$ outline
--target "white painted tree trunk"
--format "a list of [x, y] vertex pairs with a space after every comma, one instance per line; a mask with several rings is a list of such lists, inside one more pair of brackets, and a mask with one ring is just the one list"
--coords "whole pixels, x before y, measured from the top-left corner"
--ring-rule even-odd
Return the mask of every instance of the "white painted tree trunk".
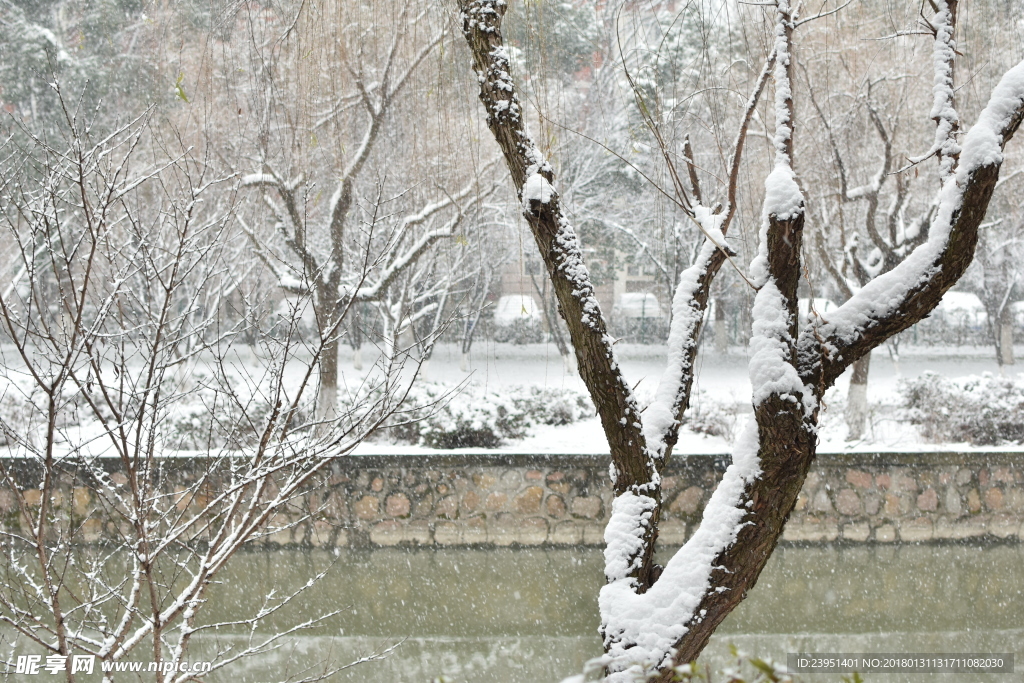
[[568, 375], [575, 376], [578, 374], [578, 363], [575, 355], [570, 349], [570, 352], [562, 356], [564, 372]]
[[847, 399], [846, 420], [848, 428], [848, 435], [847, 440], [852, 441], [859, 440], [863, 438], [867, 421], [868, 410], [867, 393], [867, 385], [870, 366], [870, 354], [867, 354], [854, 363], [852, 376]]
[[728, 349], [728, 333], [725, 319], [718, 319], [716, 318], [714, 327], [715, 331], [715, 351], [720, 354], [726, 354]]
[[1000, 350], [1000, 355], [999, 364], [1002, 366], [1015, 364], [1013, 345], [1013, 325], [1011, 319], [1010, 323], [1004, 320], [999, 322]]

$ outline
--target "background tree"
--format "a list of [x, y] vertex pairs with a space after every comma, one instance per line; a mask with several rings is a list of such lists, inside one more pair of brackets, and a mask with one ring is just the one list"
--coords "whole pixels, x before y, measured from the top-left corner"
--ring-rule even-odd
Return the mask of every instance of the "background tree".
[[[157, 682], [193, 680], [193, 672], [180, 670], [194, 640], [219, 627], [240, 624], [254, 634], [242, 648], [221, 650], [209, 658], [215, 670], [274, 647], [280, 640], [336, 612], [301, 617], [288, 628], [261, 633], [256, 626], [300, 597], [304, 591], [268, 596], [258, 612], [223, 623], [207, 617], [204, 607], [226, 565], [244, 545], [296, 523], [277, 515], [318, 479], [333, 456], [350, 451], [394, 411], [404, 395], [398, 384], [399, 363], [384, 367], [348, 397], [336, 421], [325, 425], [312, 418], [316, 363], [336, 329], [309, 340], [301, 336], [298, 317], [259, 317], [260, 288], [253, 288], [234, 227], [234, 192], [217, 192], [233, 180], [213, 173], [207, 161], [181, 149], [167, 159], [152, 148], [149, 113], [96, 138], [77, 111], [67, 108], [63, 137], [43, 139], [26, 128], [0, 146], [0, 202], [4, 241], [13, 245], [22, 277], [0, 292], [0, 325], [9, 342], [0, 347], [0, 433], [10, 456], [0, 461], [0, 476], [14, 501], [16, 523], [2, 527], [0, 619], [26, 644], [62, 660], [65, 680], [82, 679], [70, 664], [75, 655], [94, 655], [100, 668], [143, 656], [158, 667]], [[198, 450], [201, 466], [171, 494], [163, 481], [178, 464], [170, 454]], [[327, 679], [337, 668], [326, 665], [304, 680]], [[252, 338], [263, 363], [245, 365]]]

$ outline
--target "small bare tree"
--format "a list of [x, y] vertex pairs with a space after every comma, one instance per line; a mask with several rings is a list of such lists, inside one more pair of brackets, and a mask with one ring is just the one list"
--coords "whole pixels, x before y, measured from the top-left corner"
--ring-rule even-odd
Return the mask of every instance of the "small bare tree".
[[[257, 190], [266, 211], [238, 217], [256, 252], [285, 293], [310, 297], [319, 331], [338, 330], [342, 314], [354, 305], [371, 315], [359, 315], [360, 329], [350, 338], [359, 365], [362, 339], [379, 334], [378, 344], [388, 363], [402, 346], [398, 338], [427, 316], [444, 314], [436, 306], [462, 278], [462, 267], [433, 268], [440, 244], [451, 240], [493, 188], [483, 170], [466, 180], [448, 178], [442, 165], [414, 157], [400, 142], [402, 123], [394, 121], [405, 97], [416, 97], [418, 73], [445, 38], [444, 30], [432, 26], [432, 16], [398, 4], [390, 24], [366, 24], [365, 13], [380, 21], [376, 8], [342, 7], [335, 18], [350, 22], [340, 30], [337, 46], [303, 42], [316, 32], [306, 26], [319, 12], [300, 2], [283, 32], [272, 28], [250, 29], [251, 57], [257, 67], [259, 132], [252, 171], [242, 175], [241, 186]], [[340, 334], [331, 334], [320, 360], [318, 418], [334, 419], [338, 408]], [[286, 82], [277, 75], [286, 65], [294, 70], [315, 50], [328, 70], [315, 76], [308, 92], [300, 91], [297, 77]], [[389, 169], [391, 158], [402, 157], [402, 172]], [[420, 45], [410, 39], [411, 35], [424, 36]]]
[[[754, 415], [737, 442], [732, 463], [706, 507], [701, 526], [662, 570], [653, 560], [661, 507], [661, 473], [671, 453], [690, 396], [696, 347], [712, 280], [730, 252], [724, 233], [734, 209], [735, 176], [730, 172], [727, 194], [731, 200], [720, 213], [701, 203], [674, 171], [671, 175], [676, 204], [700, 226], [705, 239], [691, 266], [681, 274], [674, 298], [667, 368], [655, 398], [643, 416], [621, 371], [577, 238], [554, 186], [554, 170], [530, 138], [502, 33], [506, 0], [460, 0], [461, 19], [490, 129], [502, 151], [570, 333], [580, 369], [608, 438], [616, 496], [606, 533], [606, 582], [599, 599], [608, 680], [674, 680], [676, 667], [696, 659], [717, 627], [754, 585], [780, 537], [816, 452], [818, 418], [823, 394], [850, 365], [892, 336], [925, 317], [967, 269], [1003, 161], [1003, 147], [1024, 120], [1024, 63], [1006, 72], [975, 125], [961, 142], [953, 89], [955, 0], [940, 0], [929, 24], [934, 30], [933, 52], [935, 141], [930, 153], [938, 159], [942, 184], [926, 241], [891, 271], [872, 280], [836, 310], [801, 327], [796, 292], [802, 273], [802, 244], [805, 204], [793, 166], [794, 114], [793, 37], [800, 20], [788, 0], [776, 1], [769, 58], [753, 90], [757, 96], [769, 75], [774, 83], [774, 167], [764, 180], [765, 194], [756, 256], [750, 268], [749, 281], [755, 289], [750, 369]], [[748, 118], [744, 118], [732, 152], [739, 159]], [[669, 169], [673, 168], [671, 151], [662, 144]]]
[[[157, 682], [197, 680], [186, 658], [192, 642], [219, 627], [241, 626], [254, 635], [240, 647], [223, 646], [211, 660], [215, 670], [274, 647], [295, 632], [319, 622], [327, 613], [266, 634], [256, 629], [260, 621], [301, 597], [302, 591], [267, 598], [259, 612], [216, 624], [205, 617], [204, 608], [219, 576], [242, 546], [305, 521], [315, 510], [293, 508], [335, 455], [347, 452], [378, 427], [404, 396], [398, 389], [400, 357], [351, 392], [335, 420], [321, 424], [312, 415], [317, 363], [334, 339], [349, 309], [337, 310], [332, 327], [309, 339], [300, 332], [297, 316], [259, 316], [270, 308], [250, 283], [260, 278], [235, 230], [232, 177], [218, 178], [187, 150], [164, 159], [148, 143], [149, 113], [96, 140], [77, 112], [66, 109], [67, 123], [63, 140], [44, 140], [23, 129], [29, 148], [18, 148], [11, 138], [0, 150], [0, 202], [5, 242], [15, 245], [15, 280], [0, 292], [0, 407], [3, 449], [0, 476], [15, 513], [0, 533], [0, 620], [17, 635], [17, 644], [55, 658], [68, 683], [81, 678], [75, 656], [93, 657], [107, 682], [122, 663], [143, 658], [157, 666]], [[328, 678], [338, 667], [307, 671], [308, 681]], [[175, 456], [190, 451], [191, 472]]]

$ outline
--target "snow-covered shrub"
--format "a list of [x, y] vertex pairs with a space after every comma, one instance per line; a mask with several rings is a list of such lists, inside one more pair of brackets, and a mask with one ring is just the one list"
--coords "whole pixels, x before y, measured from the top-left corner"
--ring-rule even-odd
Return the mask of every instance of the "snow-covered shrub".
[[539, 343], [545, 341], [545, 335], [542, 322], [535, 319], [522, 317], [513, 320], [506, 324], [494, 324], [494, 341], [499, 342], [510, 343], [518, 345], [523, 345], [531, 343]]
[[539, 424], [556, 425], [569, 424], [593, 413], [593, 408], [586, 396], [576, 391], [535, 387], [514, 387], [497, 391], [487, 390], [472, 385], [459, 389], [439, 384], [420, 383], [413, 387], [404, 405], [408, 407], [390, 429], [392, 436], [399, 440], [435, 448], [495, 448], [506, 440], [525, 437], [532, 426]]
[[903, 418], [918, 426], [923, 437], [935, 442], [967, 442], [977, 445], [990, 445], [1008, 442], [1024, 442], [1024, 382], [988, 374], [951, 380], [929, 371], [919, 378], [901, 381], [899, 388], [902, 400]]
[[532, 386], [530, 387], [516, 388], [509, 392], [513, 401], [529, 418], [532, 423], [556, 426], [570, 424], [595, 414], [595, 410], [589, 398], [583, 393], [565, 389]]
[[706, 392], [699, 390], [692, 400], [684, 418], [685, 425], [693, 432], [707, 435], [720, 437], [731, 442], [733, 438], [738, 416], [737, 406], [732, 403], [724, 403], [711, 398]]
[[[269, 402], [255, 398], [244, 406], [227, 396], [207, 389], [192, 392], [187, 401], [180, 402], [166, 419], [163, 431], [167, 447], [173, 450], [203, 450], [224, 448], [234, 450], [254, 445], [258, 442], [272, 407]], [[305, 423], [308, 416], [307, 411], [300, 411], [293, 420], [293, 427]]]

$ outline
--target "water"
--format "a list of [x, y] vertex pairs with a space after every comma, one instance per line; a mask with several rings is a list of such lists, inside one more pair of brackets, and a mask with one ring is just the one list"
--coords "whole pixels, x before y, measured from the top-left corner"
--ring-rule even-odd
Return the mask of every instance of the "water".
[[[262, 683], [324, 666], [323, 660], [338, 665], [398, 645], [384, 661], [362, 664], [331, 677], [337, 681], [427, 681], [442, 674], [454, 681], [518, 682], [555, 681], [579, 671], [586, 660], [601, 653], [595, 597], [602, 583], [602, 557], [600, 549], [387, 550], [326, 552], [280, 551], [239, 554], [212, 597], [210, 620], [254, 612], [272, 586], [280, 592], [297, 590], [313, 572], [330, 567], [328, 575], [288, 609], [261, 622], [264, 631], [313, 616], [317, 608], [343, 611], [286, 643], [285, 647], [242, 664], [215, 680]], [[785, 660], [786, 652], [1024, 652], [1024, 547], [1017, 545], [924, 545], [893, 547], [783, 547], [773, 555], [758, 585], [722, 626], [704, 654], [714, 668], [729, 663], [728, 644], [755, 655]], [[997, 675], [869, 675], [868, 681], [1021, 681], [1020, 673]], [[242, 643], [241, 629], [224, 629], [197, 645], [204, 649]], [[840, 681], [838, 673], [803, 676], [808, 681]]]

